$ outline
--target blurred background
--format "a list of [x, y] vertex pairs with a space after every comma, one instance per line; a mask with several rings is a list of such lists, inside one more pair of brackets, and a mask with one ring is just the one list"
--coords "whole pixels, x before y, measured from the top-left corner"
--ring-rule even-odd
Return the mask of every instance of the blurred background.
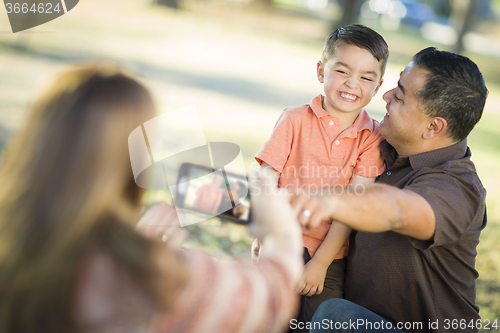
[[[374, 118], [381, 120], [385, 112], [382, 94], [395, 86], [400, 72], [416, 52], [428, 46], [462, 53], [476, 62], [484, 75], [490, 93], [482, 120], [468, 138], [479, 174], [488, 193], [487, 203], [489, 222], [481, 237], [476, 265], [480, 275], [477, 287], [477, 299], [483, 319], [500, 320], [500, 254], [497, 243], [500, 239], [500, 178], [496, 169], [500, 163], [500, 7], [500, 0], [176, 0], [81, 0], [73, 10], [60, 18], [29, 30], [13, 34], [5, 11], [0, 9], [0, 150], [11, 136], [22, 126], [27, 112], [34, 98], [53, 76], [77, 63], [92, 60], [105, 60], [120, 64], [139, 77], [153, 91], [159, 114], [192, 104], [197, 107], [207, 141], [228, 141], [240, 145], [247, 170], [259, 169], [253, 157], [270, 133], [281, 111], [286, 107], [307, 103], [323, 90], [316, 78], [316, 63], [320, 57], [325, 38], [334, 28], [350, 23], [360, 23], [373, 28], [383, 35], [389, 44], [390, 54], [384, 85], [366, 109]], [[231, 260], [234, 256], [249, 257], [251, 239], [246, 228], [214, 219], [187, 227], [191, 234], [185, 247], [204, 247], [223, 260]], [[169, 191], [151, 191], [147, 197], [147, 206], [159, 201], [171, 202]]]

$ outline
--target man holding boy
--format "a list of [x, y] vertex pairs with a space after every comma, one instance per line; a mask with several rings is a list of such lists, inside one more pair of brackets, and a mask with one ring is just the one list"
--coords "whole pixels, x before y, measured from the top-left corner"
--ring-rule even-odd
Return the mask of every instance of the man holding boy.
[[485, 191], [476, 172], [466, 138], [481, 116], [488, 93], [482, 76], [476, 65], [466, 57], [429, 47], [417, 53], [401, 74], [397, 87], [384, 94], [387, 112], [379, 131], [387, 139], [379, 144], [387, 165], [387, 171], [378, 178], [376, 184], [368, 185], [362, 195], [353, 196], [341, 195], [309, 197], [299, 193], [290, 199], [303, 223], [317, 224], [326, 217], [330, 217], [354, 229], [351, 239], [344, 300], [330, 300], [323, 303], [314, 316], [311, 332], [385, 332], [391, 328], [401, 332], [476, 332], [486, 322], [481, 322], [475, 300], [475, 282], [478, 276], [475, 266], [476, 249], [481, 231], [486, 225]]
[[[321, 60], [317, 64], [317, 78], [324, 87], [324, 95], [318, 95], [308, 104], [285, 109], [281, 115], [269, 139], [257, 154], [256, 159], [262, 165], [261, 172], [272, 177], [279, 177], [279, 185], [283, 188], [302, 189], [312, 191], [325, 187], [334, 188], [341, 191], [348, 185], [372, 184], [384, 169], [384, 162], [379, 149], [379, 144], [382, 138], [378, 130], [378, 122], [372, 119], [363, 108], [367, 105], [380, 88], [388, 56], [388, 47], [381, 35], [369, 28], [359, 25], [349, 25], [332, 32], [327, 38]], [[345, 225], [326, 219], [313, 230], [303, 230], [305, 269], [297, 290], [301, 295], [301, 307], [297, 322], [311, 321], [318, 306], [325, 300], [336, 297], [343, 298], [347, 246], [347, 242], [351, 229]], [[296, 332], [306, 331], [296, 326]]]

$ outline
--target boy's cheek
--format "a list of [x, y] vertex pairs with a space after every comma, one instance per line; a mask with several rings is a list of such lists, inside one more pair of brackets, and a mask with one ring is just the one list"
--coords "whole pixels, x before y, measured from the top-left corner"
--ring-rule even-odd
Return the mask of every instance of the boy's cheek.
[[368, 95], [369, 92], [373, 93], [371, 94], [372, 96], [376, 93], [377, 89], [377, 86], [374, 84], [370, 82], [362, 82], [361, 85], [361, 90], [364, 95]]
[[368, 88], [371, 92], [372, 90], [372, 96], [374, 96], [378, 91], [380, 87], [381, 86], [377, 83], [370, 83], [370, 87]]

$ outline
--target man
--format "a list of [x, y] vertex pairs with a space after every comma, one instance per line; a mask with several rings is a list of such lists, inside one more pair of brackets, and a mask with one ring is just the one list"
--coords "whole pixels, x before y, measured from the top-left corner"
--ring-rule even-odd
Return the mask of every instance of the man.
[[350, 191], [337, 195], [308, 198], [305, 194], [292, 196], [291, 201], [303, 224], [315, 225], [320, 220], [328, 216], [357, 230], [351, 237], [346, 279], [345, 300], [330, 300], [323, 303], [314, 316], [312, 332], [383, 332], [391, 328], [401, 332], [477, 332], [481, 322], [475, 302], [475, 282], [478, 276], [475, 266], [476, 248], [481, 230], [486, 226], [485, 192], [470, 159], [471, 153], [467, 145], [466, 137], [481, 117], [487, 94], [483, 78], [477, 66], [466, 57], [428, 47], [417, 53], [401, 74], [397, 87], [384, 94], [387, 112], [379, 130], [387, 139], [379, 145], [388, 167], [373, 186], [366, 186], [362, 195], [353, 195]]

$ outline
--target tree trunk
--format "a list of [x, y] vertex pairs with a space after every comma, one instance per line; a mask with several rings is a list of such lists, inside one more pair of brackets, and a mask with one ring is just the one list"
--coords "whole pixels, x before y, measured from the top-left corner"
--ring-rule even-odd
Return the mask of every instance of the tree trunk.
[[175, 8], [175, 9], [179, 8], [179, 0], [156, 0], [156, 2], [157, 4], [166, 6], [171, 8]]
[[252, 5], [259, 7], [271, 7], [272, 5], [272, 0], [252, 0]]
[[333, 26], [334, 30], [349, 24], [355, 23], [360, 14], [361, 8], [363, 1], [361, 0], [344, 0], [343, 10], [343, 14], [341, 20]]
[[474, 24], [476, 6], [477, 2], [476, 0], [453, 0], [452, 3], [452, 13], [451, 17], [454, 22], [457, 29], [458, 34], [456, 43], [453, 49], [453, 52], [458, 53], [462, 53], [464, 50], [463, 40], [466, 33], [471, 30]]

